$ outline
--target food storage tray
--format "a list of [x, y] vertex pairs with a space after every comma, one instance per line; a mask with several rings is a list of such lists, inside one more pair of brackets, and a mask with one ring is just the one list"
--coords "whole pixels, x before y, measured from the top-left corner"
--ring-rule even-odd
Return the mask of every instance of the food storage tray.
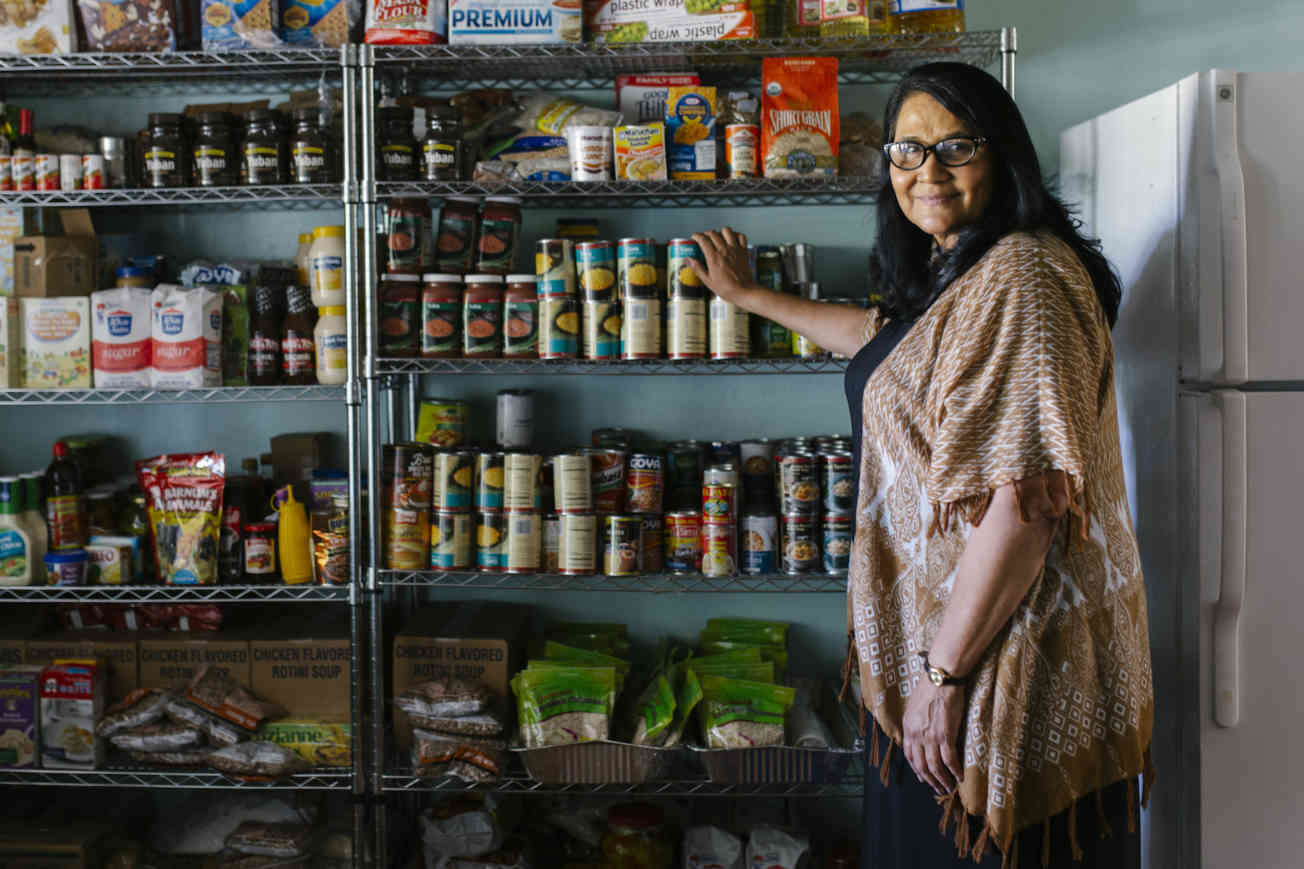
[[606, 740], [537, 748], [526, 748], [515, 745], [510, 749], [522, 759], [528, 775], [536, 781], [549, 784], [638, 784], [663, 776], [672, 757], [679, 754], [678, 750]]

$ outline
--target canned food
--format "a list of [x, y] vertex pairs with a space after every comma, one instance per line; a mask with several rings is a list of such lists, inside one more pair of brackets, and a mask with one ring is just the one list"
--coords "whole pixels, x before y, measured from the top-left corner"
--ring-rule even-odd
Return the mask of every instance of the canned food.
[[742, 517], [741, 544], [742, 548], [742, 571], [748, 574], [769, 574], [777, 572], [779, 531], [777, 515], [769, 513], [762, 514], [747, 514]]
[[653, 299], [658, 296], [656, 261], [656, 240], [651, 238], [625, 238], [618, 241], [617, 254], [617, 284], [621, 298], [626, 300], [633, 298]]
[[665, 474], [663, 456], [658, 454], [634, 453], [629, 455], [626, 477], [628, 511], [632, 513], [659, 515], [662, 511]]
[[590, 457], [594, 506], [596, 513], [609, 515], [625, 512], [626, 491], [625, 474], [627, 452], [620, 450], [594, 448], [583, 451]]
[[475, 543], [475, 563], [478, 570], [496, 572], [504, 570], [506, 566], [506, 546], [507, 514], [492, 512], [481, 512], [476, 514]]
[[106, 185], [106, 164], [105, 157], [100, 154], [87, 154], [81, 156], [81, 183], [82, 189], [93, 190], [104, 189]]
[[13, 159], [11, 155], [0, 155], [0, 191], [11, 191], [15, 189], [14, 181], [12, 171], [12, 163]]
[[510, 512], [531, 512], [539, 510], [541, 506], [541, 498], [539, 490], [539, 480], [542, 458], [536, 454], [508, 452], [504, 458], [504, 508]]
[[784, 572], [794, 574], [815, 572], [820, 568], [820, 550], [816, 536], [817, 528], [814, 516], [805, 514], [784, 514], [781, 523], [781, 542], [782, 564]]
[[626, 576], [638, 574], [641, 557], [642, 523], [641, 517], [611, 515], [602, 517], [603, 557], [603, 572], [610, 576]]
[[455, 512], [466, 512], [472, 509], [475, 468], [475, 452], [470, 450], [448, 450], [435, 453], [434, 509]]
[[538, 486], [539, 490], [537, 500], [539, 512], [546, 512], [551, 509], [555, 501], [553, 465], [551, 461], [541, 457], [540, 471], [538, 479]]
[[59, 158], [59, 181], [60, 189], [64, 191], [74, 191], [82, 188], [82, 157], [78, 155], [62, 154]]
[[430, 525], [430, 568], [442, 570], [464, 570], [470, 568], [472, 563], [472, 530], [473, 520], [471, 514], [437, 511], [432, 518]]
[[669, 573], [682, 574], [699, 572], [701, 568], [702, 542], [700, 513], [696, 510], [675, 510], [666, 514], [664, 521], [664, 569]]
[[823, 524], [823, 568], [826, 573], [844, 573], [848, 571], [853, 538], [853, 520], [851, 516], [835, 515], [826, 515]]
[[579, 352], [580, 328], [580, 310], [578, 300], [572, 295], [567, 296], [542, 296], [539, 301], [540, 311], [540, 330], [538, 344], [540, 358], [547, 359], [569, 359], [576, 358]]
[[699, 246], [691, 238], [677, 238], [670, 240], [667, 251], [667, 268], [668, 294], [671, 298], [682, 297], [706, 299], [706, 291], [699, 277], [689, 264], [689, 260], [696, 260], [701, 266], [705, 263]]
[[725, 152], [724, 158], [729, 178], [750, 178], [759, 176], [759, 154], [760, 126], [751, 124], [730, 124], [725, 126], [724, 137]]
[[713, 577], [730, 576], [736, 573], [736, 526], [732, 523], [713, 523], [701, 525], [701, 546], [702, 552], [701, 571], [704, 575]]
[[565, 514], [560, 517], [559, 572], [568, 575], [585, 575], [594, 573], [597, 565], [596, 553], [597, 529], [597, 517], [593, 514]]
[[792, 355], [801, 358], [815, 358], [824, 355], [825, 351], [811, 339], [794, 331], [791, 332], [792, 350]]
[[620, 357], [621, 313], [619, 302], [612, 300], [595, 300], [586, 298], [582, 304], [583, 315], [581, 327], [581, 343], [584, 358], [594, 360], [616, 359]]
[[594, 448], [613, 449], [629, 451], [633, 441], [633, 433], [628, 429], [613, 427], [594, 429], [591, 434], [591, 443]]
[[555, 514], [549, 514], [542, 519], [542, 570], [546, 573], [560, 573], [560, 564], [559, 560], [561, 528], [560, 517]]
[[656, 298], [626, 297], [623, 302], [623, 311], [621, 321], [621, 356], [625, 359], [660, 358], [662, 354], [662, 334], [661, 301]]
[[774, 469], [773, 464], [774, 444], [770, 441], [761, 439], [743, 441], [739, 444], [743, 491], [745, 505], [768, 510], [773, 508]]
[[719, 464], [714, 464], [706, 468], [703, 475], [703, 481], [704, 485], [718, 484], [731, 485], [738, 488], [740, 477], [736, 465], [732, 461]]
[[555, 455], [552, 460], [555, 508], [558, 513], [588, 513], [593, 511], [593, 472], [589, 455], [582, 453]]
[[643, 516], [641, 526], [641, 555], [640, 570], [644, 573], [660, 573], [664, 568], [664, 530], [662, 518], [659, 514]]
[[553, 296], [575, 296], [577, 289], [573, 240], [567, 239], [544, 239], [537, 242], [535, 259], [538, 293], [540, 297]]
[[497, 445], [504, 449], [527, 449], [532, 444], [534, 432], [534, 391], [527, 389], [504, 389], [497, 392], [497, 420], [496, 435]]
[[426, 569], [429, 563], [430, 514], [428, 509], [387, 508], [384, 513], [382, 531], [385, 569], [414, 571]]
[[741, 448], [737, 442], [723, 441], [712, 441], [707, 444], [708, 464], [723, 466], [732, 466], [736, 468], [741, 467]]
[[666, 490], [669, 507], [676, 510], [690, 509], [696, 511], [700, 509], [701, 486], [703, 481], [704, 457], [703, 445], [695, 441], [683, 441], [670, 444], [667, 448]]
[[706, 299], [680, 295], [670, 297], [667, 302], [666, 313], [666, 345], [667, 355], [672, 359], [688, 359], [705, 357], [707, 349], [707, 304]]
[[474, 507], [480, 511], [499, 511], [503, 509], [504, 484], [504, 452], [483, 452], [476, 455], [475, 464]]
[[710, 356], [717, 359], [745, 357], [750, 354], [750, 329], [749, 314], [740, 307], [717, 296], [713, 296], [710, 301], [709, 309], [710, 323], [709, 336]]
[[382, 449], [382, 499], [385, 507], [421, 511], [430, 511], [432, 504], [434, 485], [434, 450], [426, 444], [414, 443], [385, 444]]
[[534, 275], [509, 275], [504, 303], [503, 320], [503, 356], [511, 358], [538, 357], [539, 323], [539, 300], [537, 296]]
[[820, 454], [821, 482], [825, 512], [834, 515], [849, 515], [855, 505], [853, 501], [856, 491], [856, 483], [852, 464], [853, 458], [849, 452], [833, 452]]
[[541, 561], [541, 538], [542, 520], [540, 515], [536, 513], [511, 514], [507, 517], [506, 568], [507, 573], [523, 573], [538, 572]]
[[582, 297], [587, 300], [601, 300], [610, 301], [615, 298], [616, 274], [616, 265], [613, 245], [608, 241], [579, 242], [575, 247], [575, 265], [577, 280]]
[[702, 490], [702, 511], [703, 521], [709, 523], [733, 523], [736, 518], [736, 487], [730, 483], [704, 483]]
[[461, 446], [465, 441], [465, 431], [467, 415], [467, 403], [461, 400], [442, 398], [428, 398], [422, 400], [418, 415], [416, 440], [442, 447]]
[[776, 475], [780, 511], [785, 514], [797, 513], [806, 514], [814, 514], [820, 498], [819, 487], [816, 476], [816, 461], [814, 455], [806, 453], [795, 453], [776, 456]]
[[58, 190], [60, 186], [60, 170], [59, 155], [55, 154], [42, 153], [35, 156], [35, 181], [37, 190], [48, 191]]

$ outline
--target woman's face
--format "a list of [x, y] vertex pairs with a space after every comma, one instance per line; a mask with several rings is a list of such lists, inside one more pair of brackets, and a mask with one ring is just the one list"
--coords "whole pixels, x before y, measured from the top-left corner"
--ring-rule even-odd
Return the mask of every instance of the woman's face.
[[[905, 171], [891, 164], [890, 177], [899, 206], [907, 219], [932, 236], [944, 250], [956, 244], [959, 230], [978, 221], [989, 203], [995, 183], [994, 174], [995, 165], [989, 147], [985, 145], [979, 148], [973, 160], [964, 166], [952, 167], [943, 165], [931, 151], [920, 168]], [[933, 97], [916, 91], [905, 98], [897, 116], [894, 141], [912, 141], [928, 146], [948, 138], [979, 135]]]

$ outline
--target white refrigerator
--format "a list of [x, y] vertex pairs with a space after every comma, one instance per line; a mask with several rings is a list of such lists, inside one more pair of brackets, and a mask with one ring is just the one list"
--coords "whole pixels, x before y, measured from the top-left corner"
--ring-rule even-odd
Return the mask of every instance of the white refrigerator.
[[1061, 140], [1060, 190], [1120, 273], [1125, 295], [1114, 335], [1120, 415], [1129, 489], [1147, 583], [1157, 706], [1154, 755], [1160, 773], [1141, 829], [1149, 869], [1295, 869], [1304, 865], [1304, 73], [1265, 74], [1216, 70], [1199, 74], [1063, 132]]

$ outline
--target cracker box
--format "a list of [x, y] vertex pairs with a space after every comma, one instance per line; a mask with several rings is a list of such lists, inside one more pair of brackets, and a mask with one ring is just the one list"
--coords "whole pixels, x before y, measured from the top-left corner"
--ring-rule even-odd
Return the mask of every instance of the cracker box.
[[95, 735], [95, 728], [103, 713], [106, 700], [106, 679], [104, 663], [96, 659], [60, 659], [41, 672], [40, 721], [40, 764], [45, 769], [96, 769], [104, 763], [105, 741]]
[[19, 300], [22, 329], [20, 336], [20, 353], [23, 387], [36, 389], [69, 388], [91, 388], [91, 351], [90, 298], [67, 298], [42, 299], [24, 298]]
[[614, 154], [616, 178], [636, 181], [663, 180], [667, 178], [665, 139], [665, 125], [659, 122], [645, 125], [618, 126], [613, 129]]
[[583, 27], [579, 0], [449, 0], [449, 44], [553, 43], [582, 41]]
[[281, 9], [282, 37], [287, 44], [302, 47], [340, 47], [348, 42], [351, 23], [349, 16], [349, 3], [345, 0], [282, 0]]
[[37, 747], [39, 743], [39, 706], [41, 683], [41, 668], [26, 666], [0, 667], [0, 768], [30, 768], [36, 765]]
[[222, 297], [207, 288], [185, 289], [176, 285], [164, 284], [156, 287], [152, 294], [151, 353], [151, 386], [156, 389], [184, 389], [218, 387], [222, 382], [221, 351], [222, 327]]
[[227, 50], [272, 49], [283, 45], [277, 30], [281, 17], [278, 0], [202, 0], [202, 23], [201, 34], [203, 50]]
[[670, 73], [665, 74], [624, 74], [617, 77], [615, 86], [617, 105], [624, 121], [629, 124], [643, 124], [651, 122], [664, 122], [669, 89], [673, 86], [689, 86], [701, 84], [697, 73]]
[[7, 14], [4, 21], [0, 26], [0, 53], [9, 55], [68, 54], [78, 50], [73, 0], [36, 0], [38, 2], [4, 3]]
[[708, 10], [698, 12], [699, 0], [654, 0], [650, 2], [632, 2], [628, 0], [583, 0], [585, 29], [590, 41], [615, 43], [646, 42], [700, 42], [734, 39], [752, 39], [758, 36], [757, 16], [754, 11], [765, 9], [761, 0], [723, 0]]
[[91, 299], [93, 312], [92, 331], [92, 367], [96, 388], [148, 388], [150, 384], [151, 344], [151, 291], [143, 288], [116, 288], [93, 293]]
[[22, 380], [21, 374], [20, 349], [21, 321], [18, 300], [11, 298], [0, 298], [0, 388], [17, 388]]

